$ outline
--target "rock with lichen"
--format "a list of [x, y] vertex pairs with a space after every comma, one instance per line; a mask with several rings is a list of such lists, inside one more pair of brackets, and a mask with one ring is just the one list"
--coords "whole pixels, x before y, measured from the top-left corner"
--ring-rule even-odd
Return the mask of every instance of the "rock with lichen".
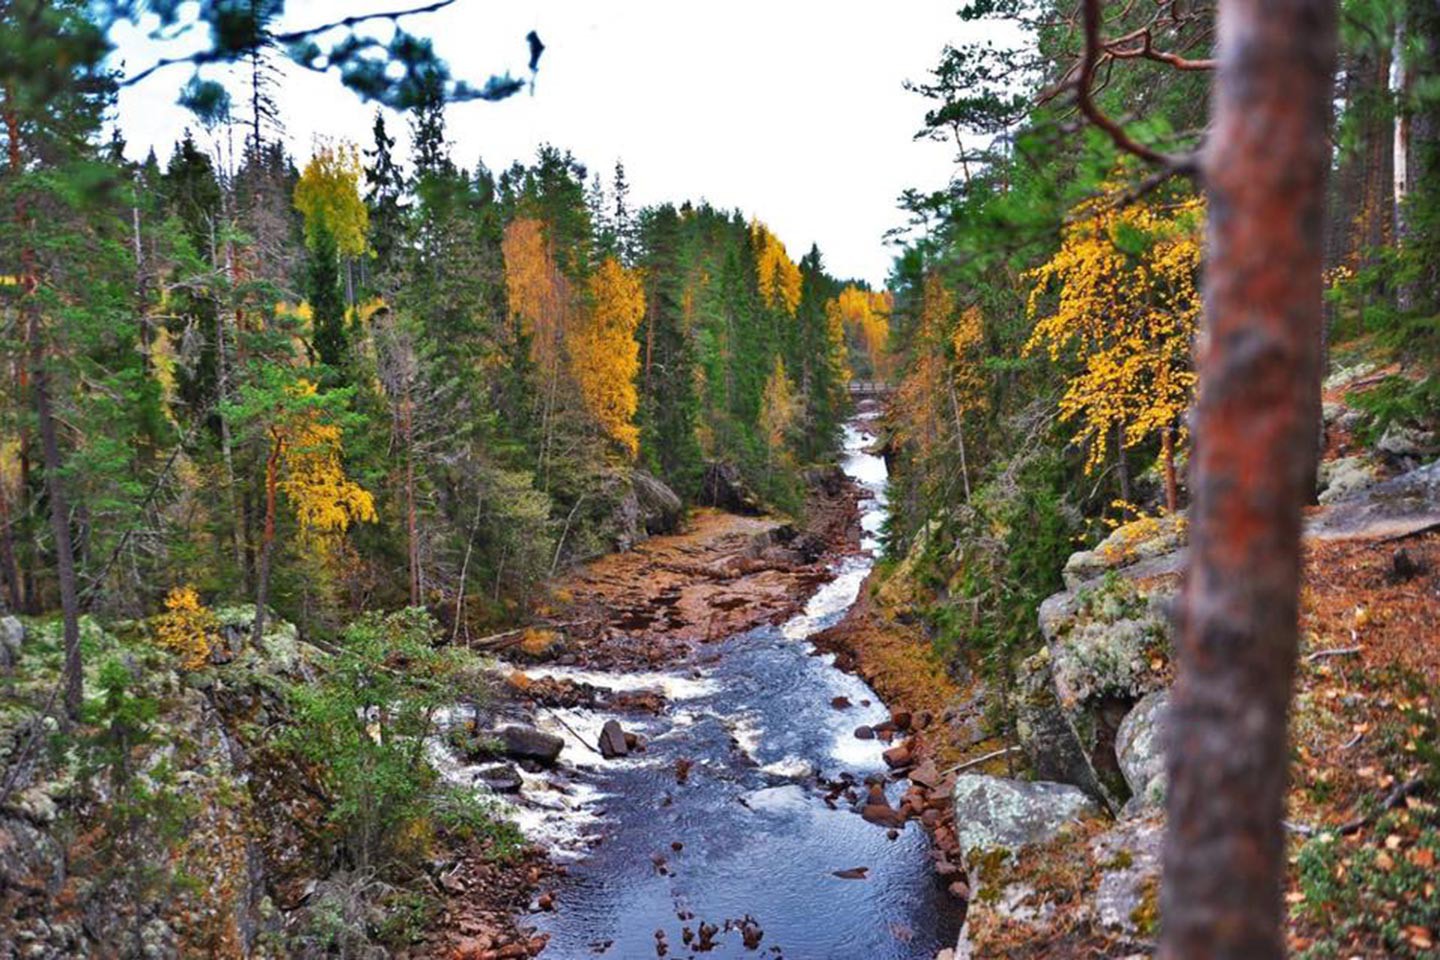
[[1122, 721], [1116, 734], [1116, 753], [1118, 762], [1132, 796], [1132, 803], [1140, 807], [1154, 807], [1163, 803], [1166, 778], [1165, 745], [1167, 741], [1169, 720], [1169, 691], [1163, 690], [1148, 694], [1135, 705]]
[[1052, 596], [1040, 606], [1039, 622], [1046, 646], [1022, 662], [1009, 697], [1019, 740], [1036, 775], [1078, 786], [1116, 813], [1131, 792], [1115, 757], [1115, 735], [1122, 720], [1135, 702], [1166, 685], [1171, 646], [1169, 606], [1174, 594], [1169, 587], [1139, 587], [1125, 577], [1113, 573], [1073, 591]]

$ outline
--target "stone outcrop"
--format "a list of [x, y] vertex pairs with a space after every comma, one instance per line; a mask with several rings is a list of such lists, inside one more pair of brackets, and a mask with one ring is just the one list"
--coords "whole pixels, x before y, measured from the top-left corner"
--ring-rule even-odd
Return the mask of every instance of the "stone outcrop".
[[[1036, 776], [1076, 785], [1117, 813], [1131, 792], [1116, 757], [1116, 734], [1131, 705], [1166, 685], [1171, 643], [1169, 609], [1174, 589], [1164, 585], [1139, 588], [1118, 569], [1043, 602], [1038, 620], [1046, 645], [1022, 663], [1010, 696], [1019, 738]], [[1163, 562], [1169, 555], [1145, 550], [1135, 565]]]
[[1165, 759], [1169, 717], [1169, 691], [1163, 690], [1147, 694], [1129, 712], [1121, 722], [1116, 737], [1116, 756], [1131, 795], [1131, 803], [1137, 807], [1157, 807], [1163, 803], [1166, 778]]
[[953, 792], [955, 808], [955, 827], [962, 854], [972, 870], [978, 869], [980, 883], [984, 882], [984, 862], [993, 859], [1016, 858], [1028, 847], [1054, 838], [1063, 828], [1099, 811], [1090, 797], [1074, 786], [1052, 782], [1015, 780], [979, 775], [960, 775], [956, 780]]

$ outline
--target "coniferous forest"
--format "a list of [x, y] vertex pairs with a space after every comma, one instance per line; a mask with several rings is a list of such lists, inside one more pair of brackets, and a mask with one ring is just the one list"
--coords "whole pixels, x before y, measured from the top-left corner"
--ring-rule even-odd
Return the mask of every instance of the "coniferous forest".
[[[954, 957], [1425, 958], [1440, 950], [1440, 281], [1440, 14], [1417, 0], [973, 0], [907, 75], [916, 139], [944, 145], [954, 173], [896, 198], [886, 284], [834, 274], [819, 245], [789, 250], [761, 209], [726, 209], [696, 198], [640, 203], [622, 161], [599, 169], [557, 142], [495, 170], [456, 149], [457, 116], [546, 98], [543, 37], [515, 38], [519, 69], [441, 57], [422, 17], [456, 2], [307, 19], [305, 5], [0, 0], [0, 896], [0, 957]], [[373, 110], [371, 129], [298, 147], [286, 124], [313, 109], [286, 93], [288, 71], [318, 72]], [[137, 83], [170, 83], [192, 122], [174, 145], [135, 149], [117, 103]], [[148, 68], [116, 59], [117, 37], [140, 23], [175, 50]]]

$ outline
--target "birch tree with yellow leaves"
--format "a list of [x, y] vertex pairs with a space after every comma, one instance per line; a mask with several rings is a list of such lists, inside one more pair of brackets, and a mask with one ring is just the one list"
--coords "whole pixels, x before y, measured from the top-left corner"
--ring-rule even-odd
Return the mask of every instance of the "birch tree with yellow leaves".
[[[1059, 405], [1062, 421], [1079, 421], [1074, 440], [1085, 447], [1087, 473], [1103, 463], [1113, 443], [1117, 454], [1159, 436], [1168, 511], [1179, 509], [1175, 450], [1184, 437], [1183, 417], [1194, 398], [1196, 378], [1192, 363], [1192, 345], [1202, 305], [1196, 283], [1201, 261], [1202, 200], [1188, 197], [1171, 203], [1147, 202], [1120, 204], [1111, 196], [1083, 203], [1063, 231], [1061, 247], [1051, 259], [1028, 274], [1033, 283], [1026, 308], [1036, 324], [1025, 349], [1027, 354], [1044, 350], [1053, 361], [1072, 360], [1080, 369], [1069, 379]], [[1053, 310], [1047, 294], [1058, 288]]]
[[585, 406], [604, 434], [618, 444], [632, 459], [638, 451], [639, 431], [634, 422], [638, 404], [636, 378], [639, 368], [639, 345], [635, 333], [645, 313], [644, 290], [639, 273], [625, 268], [614, 257], [604, 260], [589, 281], [590, 310], [569, 335], [568, 348], [570, 368]]

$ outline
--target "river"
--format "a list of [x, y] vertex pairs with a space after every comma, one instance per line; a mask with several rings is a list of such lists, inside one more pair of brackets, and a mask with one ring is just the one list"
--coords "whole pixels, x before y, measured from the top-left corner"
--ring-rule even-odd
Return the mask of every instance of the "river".
[[[555, 711], [549, 728], [565, 737], [564, 780], [527, 776], [526, 801], [515, 812], [526, 831], [550, 845], [569, 873], [558, 885], [556, 910], [527, 918], [551, 938], [544, 957], [692, 957], [702, 923], [718, 928], [706, 957], [787, 957], [793, 960], [929, 958], [956, 941], [959, 913], [932, 875], [927, 836], [913, 820], [892, 839], [887, 830], [862, 820], [843, 797], [828, 805], [822, 780], [885, 774], [881, 742], [855, 738], [855, 727], [888, 719], [888, 712], [866, 683], [834, 667], [832, 656], [817, 654], [807, 638], [836, 622], [853, 603], [879, 549], [877, 535], [885, 519], [885, 462], [867, 451], [874, 438], [866, 428], [873, 412], [863, 411], [845, 427], [843, 469], [862, 488], [861, 517], [863, 553], [843, 559], [798, 615], [781, 625], [761, 627], [705, 646], [698, 659], [668, 673], [616, 674], [560, 668], [532, 669], [530, 674], [568, 677], [611, 689], [648, 687], [665, 691], [670, 705], [660, 716], [623, 719], [648, 744], [645, 752], [606, 762], [591, 747], [606, 716], [583, 710]], [[865, 867], [863, 879], [844, 879], [834, 873]], [[900, 781], [884, 788], [893, 804], [903, 791]], [[692, 763], [682, 782], [676, 764]], [[845, 698], [851, 706], [837, 710], [834, 699]]]

